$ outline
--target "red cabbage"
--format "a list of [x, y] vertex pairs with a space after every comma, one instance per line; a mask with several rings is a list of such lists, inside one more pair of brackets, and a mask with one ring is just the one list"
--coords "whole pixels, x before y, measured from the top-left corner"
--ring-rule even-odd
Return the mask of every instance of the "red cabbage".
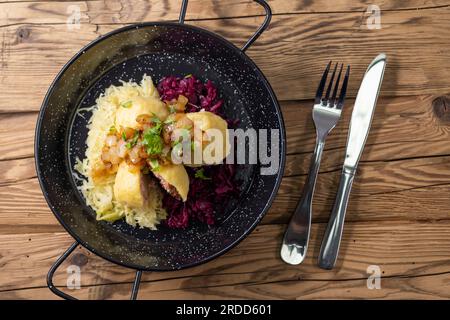
[[[195, 220], [210, 225], [215, 225], [215, 214], [231, 197], [235, 197], [240, 193], [235, 179], [236, 171], [234, 164], [223, 164], [213, 166], [203, 167], [202, 169], [186, 168], [190, 181], [188, 197], [186, 203], [176, 199], [166, 192], [163, 199], [163, 205], [168, 213], [168, 217], [166, 221], [167, 226], [171, 228], [185, 228], [189, 226], [190, 221]], [[219, 114], [224, 101], [218, 98], [217, 89], [210, 79], [204, 84], [193, 76], [183, 78], [172, 76], [162, 78], [157, 87], [162, 101], [170, 101], [178, 98], [179, 95], [184, 95], [189, 101], [185, 112], [196, 112], [202, 109]], [[203, 170], [206, 179], [196, 178], [194, 173], [198, 170]], [[237, 124], [236, 120], [227, 121], [231, 124]]]
[[195, 178], [195, 172], [201, 169], [187, 168], [190, 180], [190, 186], [187, 201], [183, 203], [181, 200], [177, 200], [166, 192], [163, 199], [163, 205], [169, 214], [165, 224], [172, 228], [186, 228], [191, 220], [196, 220], [209, 225], [214, 225], [215, 221], [214, 211], [221, 207], [232, 197], [238, 196], [239, 192], [235, 179], [235, 164], [222, 164], [220, 165], [203, 167], [204, 174], [208, 179]]
[[185, 112], [195, 112], [202, 109], [218, 114], [223, 103], [223, 99], [218, 99], [217, 93], [217, 89], [209, 79], [204, 85], [199, 79], [192, 75], [191, 76], [183, 78], [172, 76], [164, 77], [159, 83], [157, 87], [159, 93], [162, 101], [171, 101], [178, 98], [179, 94], [188, 98], [188, 104]]

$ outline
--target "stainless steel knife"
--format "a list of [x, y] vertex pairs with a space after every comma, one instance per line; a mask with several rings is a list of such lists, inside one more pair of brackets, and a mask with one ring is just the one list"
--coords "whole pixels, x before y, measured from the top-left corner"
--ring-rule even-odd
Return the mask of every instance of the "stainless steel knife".
[[332, 269], [336, 262], [340, 245], [347, 206], [351, 189], [357, 166], [366, 142], [384, 74], [386, 62], [386, 54], [379, 54], [371, 63], [367, 69], [356, 97], [349, 128], [348, 138], [345, 158], [339, 186], [336, 198], [321, 246], [318, 261], [319, 268], [327, 269]]

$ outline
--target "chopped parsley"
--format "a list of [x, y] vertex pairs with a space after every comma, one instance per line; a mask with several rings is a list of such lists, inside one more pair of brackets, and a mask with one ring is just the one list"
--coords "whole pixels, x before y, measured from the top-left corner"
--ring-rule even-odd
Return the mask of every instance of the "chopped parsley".
[[121, 136], [124, 141], [128, 140], [127, 139], [125, 132], [126, 131], [122, 131], [122, 132]]
[[198, 170], [195, 173], [195, 178], [198, 178], [204, 180], [211, 180], [211, 178], [210, 177], [206, 177], [204, 173], [204, 169], [202, 168]]
[[118, 131], [117, 130], [114, 125], [112, 126], [111, 126], [109, 130], [109, 134], [114, 134]]
[[128, 149], [130, 149], [136, 145], [138, 141], [139, 136], [139, 132], [137, 131], [136, 131], [131, 141], [127, 142], [126, 147]]
[[151, 121], [156, 124], [160, 124], [161, 122], [161, 121], [158, 116], [154, 113], [152, 113], [153, 118], [152, 116]]
[[151, 133], [156, 135], [160, 135], [162, 130], [162, 123], [155, 123], [157, 124], [152, 127], [146, 130], [146, 132], [151, 132]]
[[127, 109], [131, 107], [132, 105], [132, 101], [126, 101], [128, 102], [124, 102], [120, 104], [120, 106]]
[[152, 171], [155, 171], [156, 172], [160, 170], [160, 166], [158, 160], [156, 159], [151, 159], [150, 162], [150, 166], [152, 167]]
[[158, 155], [162, 153], [162, 150], [164, 146], [162, 138], [160, 136], [162, 127], [161, 123], [160, 123], [155, 126], [146, 130], [143, 135], [142, 143], [146, 149], [147, 154], [150, 155]]

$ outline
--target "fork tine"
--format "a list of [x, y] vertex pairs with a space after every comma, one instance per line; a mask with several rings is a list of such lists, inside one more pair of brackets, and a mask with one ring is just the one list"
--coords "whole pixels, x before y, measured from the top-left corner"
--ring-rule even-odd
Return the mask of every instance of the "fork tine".
[[349, 76], [350, 70], [350, 66], [348, 66], [346, 72], [341, 90], [338, 103], [337, 106], [338, 109], [342, 109], [342, 106], [343, 108], [346, 93]]
[[343, 63], [341, 63], [341, 64], [338, 76], [336, 82], [335, 86], [334, 87], [333, 94], [331, 98], [331, 104], [332, 106], [336, 105], [337, 91], [339, 87], [340, 81], [341, 76], [343, 68]]
[[332, 61], [330, 61], [327, 66], [323, 74], [318, 88], [316, 93], [315, 100], [315, 104], [319, 104], [321, 101], [321, 99], [325, 85], [328, 74]]
[[333, 84], [334, 79], [336, 72], [338, 64], [337, 62], [336, 64], [331, 77], [329, 83], [323, 103], [326, 105], [328, 102], [330, 95]]

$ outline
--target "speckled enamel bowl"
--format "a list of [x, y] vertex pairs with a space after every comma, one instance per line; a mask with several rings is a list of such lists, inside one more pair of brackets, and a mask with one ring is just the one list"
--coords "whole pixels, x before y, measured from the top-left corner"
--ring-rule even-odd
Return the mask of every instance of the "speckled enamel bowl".
[[[262, 73], [246, 54], [222, 37], [196, 27], [171, 23], [149, 23], [125, 27], [110, 33], [91, 43], [71, 59], [56, 77], [45, 98], [37, 122], [35, 142], [36, 167], [41, 187], [49, 205], [58, 220], [78, 242], [94, 253], [115, 263], [140, 270], [174, 270], [199, 264], [219, 256], [234, 246], [252, 231], [268, 210], [279, 187], [285, 164], [285, 133], [282, 115], [275, 95]], [[260, 164], [238, 166], [238, 174], [243, 182], [239, 198], [226, 204], [223, 213], [218, 216], [216, 225], [212, 228], [195, 223], [185, 230], [175, 230], [162, 226], [156, 231], [140, 228], [134, 228], [121, 221], [110, 223], [96, 220], [94, 211], [85, 204], [83, 197], [77, 189], [73, 173], [74, 158], [84, 158], [86, 146], [85, 141], [87, 136], [86, 119], [77, 115], [77, 110], [94, 104], [97, 97], [112, 84], [118, 85], [120, 80], [140, 80], [145, 72], [157, 81], [167, 75], [178, 75], [193, 74], [203, 80], [210, 79], [216, 84], [221, 96], [225, 101], [224, 112], [228, 118], [239, 118], [241, 128], [280, 129], [279, 170], [275, 175], [260, 175]]]

